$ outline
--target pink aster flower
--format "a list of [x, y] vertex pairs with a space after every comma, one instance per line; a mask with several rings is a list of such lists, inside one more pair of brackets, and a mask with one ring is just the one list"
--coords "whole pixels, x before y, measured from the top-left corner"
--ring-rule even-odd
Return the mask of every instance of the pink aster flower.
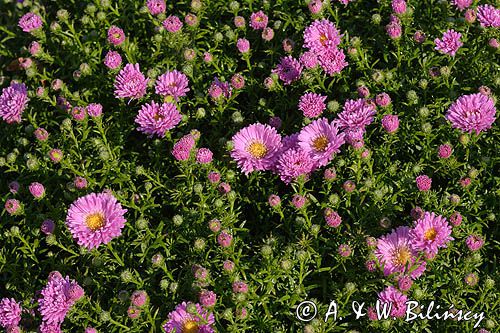
[[22, 207], [20, 202], [16, 199], [8, 199], [5, 203], [4, 207], [7, 212], [11, 215], [16, 215], [22, 212]]
[[18, 26], [25, 32], [30, 32], [37, 29], [41, 28], [42, 24], [43, 24], [42, 20], [40, 16], [34, 13], [29, 12], [29, 13], [24, 14], [20, 19], [18, 23]]
[[46, 322], [42, 322], [38, 330], [39, 332], [40, 333], [63, 333], [61, 329], [61, 325], [56, 323], [50, 324]]
[[312, 14], [314, 15], [320, 13], [322, 9], [323, 5], [322, 0], [311, 0], [308, 5], [308, 8], [311, 13]]
[[231, 81], [231, 86], [236, 89], [242, 89], [245, 85], [245, 78], [239, 73], [235, 73], [231, 78], [230, 83]]
[[274, 208], [280, 206], [281, 204], [281, 199], [278, 195], [272, 194], [268, 197], [268, 204], [272, 207]]
[[497, 28], [500, 27], [500, 9], [497, 9], [491, 5], [487, 4], [482, 4], [477, 7], [477, 17], [482, 27], [493, 27]]
[[314, 93], [307, 93], [302, 95], [299, 101], [298, 107], [303, 113], [305, 117], [311, 118], [315, 118], [321, 115], [326, 108], [325, 101], [327, 97]]
[[267, 27], [268, 21], [268, 17], [263, 11], [259, 11], [259, 12], [252, 13], [250, 19], [250, 26], [255, 30], [261, 30]]
[[425, 212], [424, 217], [416, 221], [416, 225], [409, 233], [409, 235], [413, 248], [418, 251], [422, 251], [431, 256], [435, 256], [437, 253], [439, 248], [445, 248], [448, 242], [452, 240], [451, 233], [452, 228], [448, 223], [445, 218], [440, 215], [437, 215], [431, 212]]
[[166, 4], [164, 0], [147, 0], [146, 4], [149, 12], [153, 15], [158, 15], [165, 12], [166, 10]]
[[196, 161], [201, 164], [207, 164], [213, 161], [213, 154], [211, 150], [207, 148], [199, 148], [196, 154]]
[[135, 121], [139, 126], [137, 130], [144, 133], [151, 137], [155, 136], [164, 137], [166, 133], [180, 123], [182, 117], [177, 108], [174, 104], [170, 103], [157, 104], [155, 101], [151, 101], [151, 103], [143, 105], [135, 119]]
[[21, 123], [21, 116], [25, 109], [29, 100], [27, 94], [27, 88], [25, 84], [21, 83], [11, 82], [10, 86], [2, 89], [2, 93], [0, 96], [0, 117], [8, 124], [17, 123]]
[[432, 179], [426, 175], [421, 175], [417, 177], [416, 176], [416, 181], [417, 187], [419, 190], [420, 191], [424, 191], [422, 192], [428, 191], [431, 189]]
[[108, 30], [107, 35], [107, 41], [115, 46], [117, 46], [121, 44], [125, 41], [125, 36], [124, 31], [120, 28], [116, 26], [112, 25]]
[[145, 305], [148, 300], [148, 295], [146, 291], [142, 290], [137, 290], [132, 293], [130, 300], [132, 305], [136, 306], [137, 307], [141, 307]]
[[490, 128], [496, 119], [495, 116], [496, 112], [495, 103], [493, 99], [480, 93], [475, 93], [477, 94], [465, 95], [460, 97], [451, 105], [446, 114], [446, 119], [451, 122], [452, 126], [453, 127], [469, 133], [475, 132], [477, 134]]
[[269, 27], [267, 27], [263, 29], [261, 36], [263, 40], [267, 41], [271, 41], [274, 37], [275, 34], [273, 29]]
[[304, 206], [307, 202], [307, 198], [299, 194], [294, 194], [292, 198], [291, 204], [297, 209], [300, 209], [304, 207]]
[[452, 153], [453, 149], [451, 145], [447, 144], [443, 144], [438, 147], [438, 157], [442, 159], [446, 159], [450, 157]]
[[243, 38], [239, 38], [241, 39], [238, 39], [236, 44], [239, 52], [244, 54], [249, 52], [250, 48], [250, 43], [247, 39]]
[[364, 137], [365, 129], [362, 127], [357, 127], [355, 128], [348, 128], [344, 131], [345, 135], [345, 139], [346, 143], [347, 143], [355, 148], [363, 147], [364, 143]]
[[310, 154], [310, 156], [315, 162], [318, 167], [326, 165], [333, 158], [333, 154], [340, 152], [340, 146], [345, 142], [344, 137], [344, 133], [339, 133], [339, 130], [336, 124], [332, 123], [330, 124], [326, 118], [321, 118], [314, 121], [301, 130], [298, 136], [299, 146], [306, 152]]
[[280, 155], [276, 163], [276, 167], [277, 171], [280, 176], [281, 180], [288, 184], [302, 175], [306, 175], [310, 173], [313, 169], [315, 163], [310, 157], [309, 153], [301, 149], [292, 149], [287, 150]]
[[49, 157], [53, 163], [59, 163], [63, 158], [63, 152], [59, 149], [51, 149], [49, 152]]
[[402, 226], [392, 231], [391, 233], [381, 237], [377, 242], [377, 247], [375, 251], [375, 255], [383, 269], [384, 275], [388, 276], [395, 273], [406, 273], [410, 272], [410, 276], [414, 279], [419, 277], [425, 269], [425, 262], [417, 262], [417, 251], [413, 248], [410, 237], [410, 228]]
[[195, 140], [191, 134], [186, 134], [188, 135], [183, 136], [180, 140], [175, 143], [172, 150], [172, 154], [176, 160], [180, 161], [184, 161], [189, 159], [191, 151], [194, 148], [195, 144]]
[[392, 10], [393, 10], [395, 14], [404, 14], [407, 10], [407, 5], [405, 0], [392, 0], [391, 7], [392, 5]]
[[189, 87], [189, 80], [185, 74], [176, 70], [172, 70], [165, 73], [158, 77], [155, 84], [155, 92], [162, 96], [172, 96], [177, 102], [180, 97], [186, 96], [186, 93], [190, 91]]
[[55, 229], [55, 224], [53, 220], [47, 219], [42, 222], [40, 229], [44, 234], [49, 235], [53, 233]]
[[235, 27], [239, 28], [243, 28], [245, 26], [246, 22], [245, 18], [241, 16], [236, 16], [234, 19], [234, 23]]
[[336, 228], [337, 227], [339, 227], [342, 222], [342, 218], [341, 217], [337, 212], [330, 208], [326, 208], [323, 213], [324, 218], [328, 226]]
[[401, 37], [402, 33], [402, 26], [397, 22], [391, 22], [385, 26], [388, 36], [392, 39], [398, 39]]
[[248, 285], [243, 281], [235, 281], [234, 283], [233, 281], [232, 288], [234, 293], [247, 293], [248, 291]]
[[335, 24], [326, 19], [314, 21], [311, 25], [306, 28], [304, 32], [304, 46], [319, 55], [323, 54], [326, 50], [335, 50], [340, 43], [342, 35], [341, 35], [339, 30], [336, 28]]
[[87, 113], [90, 117], [95, 118], [100, 117], [102, 114], [103, 108], [101, 104], [99, 103], [92, 103], [88, 105], [86, 109], [87, 111]]
[[464, 15], [464, 18], [467, 23], [471, 24], [475, 22], [476, 18], [476, 11], [473, 9], [467, 9]]
[[351, 247], [347, 244], [341, 244], [338, 248], [338, 252], [341, 257], [348, 257], [350, 256], [352, 251]]
[[360, 128], [364, 129], [364, 127], [372, 123], [376, 110], [373, 104], [367, 102], [363, 99], [359, 99], [355, 100], [347, 100], [344, 105], [343, 110], [338, 116], [338, 121], [340, 128], [344, 129], [347, 128], [351, 129]]
[[291, 56], [286, 56], [288, 57], [281, 58], [280, 62], [272, 72], [277, 74], [280, 80], [284, 82], [284, 85], [289, 85], [300, 78], [303, 68], [302, 64], [296, 59]]
[[43, 142], [47, 140], [49, 135], [49, 133], [44, 128], [40, 127], [41, 128], [37, 128], [34, 132], [34, 134], [37, 140]]
[[459, 212], [455, 211], [449, 216], [450, 223], [454, 226], [459, 226], [461, 224], [462, 220], [462, 216]]
[[128, 64], [120, 71], [115, 80], [114, 86], [115, 90], [114, 93], [116, 98], [127, 98], [136, 99], [140, 98], [145, 95], [148, 81], [149, 81], [140, 70], [139, 64]]
[[345, 60], [345, 55], [342, 49], [331, 49], [324, 52], [318, 56], [319, 61], [320, 65], [325, 72], [329, 75], [333, 75], [338, 73], [342, 71], [348, 64]]
[[[215, 322], [214, 315], [203, 308], [198, 304], [188, 303], [184, 302], [176, 306], [175, 310], [169, 313], [168, 318], [168, 322], [162, 327], [166, 333], [183, 332], [214, 333], [214, 330], [212, 326]], [[188, 312], [188, 307], [193, 307], [195, 311]], [[196, 313], [189, 313], [194, 312]]]
[[47, 284], [40, 292], [41, 298], [37, 300], [39, 305], [38, 309], [42, 316], [43, 322], [50, 325], [60, 325], [64, 320], [68, 312], [75, 302], [79, 300], [83, 296], [84, 292], [82, 288], [74, 280], [70, 280], [68, 276], [63, 277], [58, 271], [50, 273]]
[[377, 94], [375, 98], [375, 101], [378, 106], [385, 107], [389, 106], [391, 103], [391, 96], [384, 92], [383, 93]]
[[476, 235], [469, 235], [466, 240], [466, 244], [470, 251], [476, 251], [478, 250], [484, 245], [484, 241], [480, 236]]
[[212, 307], [214, 306], [216, 302], [217, 296], [213, 291], [204, 290], [200, 293], [199, 297], [200, 303], [205, 307]]
[[393, 133], [397, 131], [399, 127], [399, 119], [397, 115], [385, 115], [382, 119], [381, 124], [382, 122], [382, 127], [389, 133]]
[[473, 1], [474, 0], [451, 0], [450, 3], [456, 7], [461, 11], [462, 11], [467, 8], [470, 7]]
[[229, 83], [227, 82], [221, 82], [216, 76], [209, 89], [209, 94], [213, 100], [218, 101], [219, 101], [223, 98], [228, 99], [231, 97], [232, 93], [232, 89]]
[[110, 50], [106, 54], [103, 62], [105, 66], [109, 68], [110, 69], [115, 69], [120, 67], [122, 62], [122, 58], [120, 54], [118, 52]]
[[34, 198], [38, 199], [42, 198], [45, 194], [45, 188], [42, 184], [37, 182], [34, 182], [30, 184], [29, 189], [30, 193], [32, 194]]
[[315, 53], [311, 51], [307, 51], [302, 54], [299, 59], [301, 63], [305, 68], [310, 69], [317, 67], [319, 63], [318, 57]]
[[454, 57], [457, 51], [463, 44], [460, 40], [462, 34], [450, 29], [444, 33], [441, 39], [437, 38], [434, 41], [436, 45], [435, 49], [443, 53]]
[[0, 326], [6, 328], [19, 326], [18, 325], [21, 319], [21, 315], [22, 311], [20, 304], [16, 302], [13, 298], [2, 298], [0, 301]]
[[220, 246], [225, 248], [231, 246], [233, 238], [233, 236], [229, 233], [226, 231], [222, 231], [217, 237], [217, 241]]
[[207, 177], [210, 182], [210, 183], [214, 184], [219, 183], [220, 179], [221, 181], [221, 177], [220, 173], [214, 171], [210, 171], [212, 172], [209, 172]]
[[281, 136], [277, 133], [276, 129], [266, 125], [257, 123], [248, 126], [242, 129], [231, 138], [235, 146], [231, 152], [231, 156], [237, 163], [239, 168], [247, 175], [253, 171], [258, 171], [269, 170], [273, 167], [275, 162], [282, 147]]
[[162, 22], [163, 27], [168, 31], [172, 33], [176, 33], [177, 32], [182, 28], [183, 24], [181, 20], [176, 16], [174, 15], [172, 15], [168, 17]]
[[77, 241], [78, 245], [83, 246], [89, 249], [96, 248], [100, 245], [109, 243], [114, 238], [120, 236], [126, 221], [124, 215], [127, 211], [121, 205], [113, 195], [109, 193], [91, 193], [81, 197], [71, 204], [66, 217], [66, 223], [74, 239]]
[[398, 291], [395, 287], [391, 286], [387, 286], [383, 291], [378, 294], [379, 300], [382, 304], [381, 303], [381, 308], [383, 308], [384, 304], [390, 309], [390, 316], [400, 318], [405, 316], [406, 312], [406, 307], [407, 309], [406, 303], [408, 300], [407, 296]]

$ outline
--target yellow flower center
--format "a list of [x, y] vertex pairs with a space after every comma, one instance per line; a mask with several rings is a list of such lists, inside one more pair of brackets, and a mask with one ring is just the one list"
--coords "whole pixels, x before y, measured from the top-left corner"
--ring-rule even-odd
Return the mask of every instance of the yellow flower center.
[[267, 153], [267, 147], [262, 143], [257, 141], [253, 141], [247, 148], [247, 152], [248, 152], [255, 158], [260, 159], [264, 157]]
[[437, 235], [437, 231], [433, 227], [424, 232], [424, 239], [427, 240], [434, 241]]
[[157, 114], [154, 115], [154, 119], [155, 121], [159, 121], [159, 120], [164, 118], [163, 116], [157, 113]]
[[192, 320], [187, 320], [189, 321], [184, 322], [182, 327], [182, 331], [179, 333], [197, 333], [199, 332], [199, 328], [198, 323]]
[[328, 40], [328, 36], [327, 38], [326, 34], [321, 34], [319, 39], [320, 43], [324, 46], [325, 45], [327, 40]]
[[95, 213], [87, 216], [85, 220], [85, 225], [86, 223], [87, 227], [93, 231], [99, 230], [105, 226], [105, 218], [103, 214], [101, 213]]
[[258, 22], [263, 22], [263, 18], [259, 16], [254, 19]]
[[411, 257], [411, 253], [407, 247], [403, 247], [398, 249], [397, 249], [394, 254], [393, 264], [403, 266], [409, 261]]
[[320, 135], [313, 140], [312, 144], [313, 148], [317, 151], [324, 151], [327, 147], [329, 142], [328, 141], [327, 137], [324, 135]]

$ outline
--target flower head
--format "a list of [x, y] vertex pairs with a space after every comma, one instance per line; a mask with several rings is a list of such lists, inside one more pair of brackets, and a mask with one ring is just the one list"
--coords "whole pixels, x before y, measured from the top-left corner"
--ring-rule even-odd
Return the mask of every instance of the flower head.
[[320, 65], [325, 72], [329, 75], [333, 75], [341, 72], [348, 64], [345, 60], [345, 55], [342, 49], [331, 49], [322, 53], [318, 58]]
[[283, 57], [280, 62], [272, 72], [277, 74], [280, 80], [284, 82], [284, 85], [289, 85], [300, 78], [303, 68], [302, 64], [296, 59], [291, 56]]
[[128, 64], [120, 71], [115, 80], [114, 86], [115, 90], [114, 93], [116, 98], [127, 98], [136, 99], [140, 98], [145, 95], [148, 81], [149, 81], [140, 70], [139, 64]]
[[416, 179], [417, 188], [421, 191], [425, 192], [430, 190], [432, 182], [432, 179], [426, 175], [419, 175], [421, 176], [417, 176]]
[[168, 31], [172, 33], [176, 33], [177, 32], [182, 28], [183, 24], [181, 20], [176, 16], [174, 15], [172, 15], [168, 17], [162, 22], [163, 27]]
[[457, 128], [465, 132], [471, 133], [474, 132], [477, 134], [490, 128], [496, 119], [495, 117], [496, 111], [495, 104], [492, 98], [480, 93], [475, 93], [477, 94], [465, 95], [460, 97], [451, 105], [446, 114], [446, 119], [452, 123], [452, 127]]
[[124, 215], [127, 211], [121, 205], [113, 195], [109, 193], [91, 193], [81, 197], [71, 204], [66, 219], [66, 223], [73, 237], [79, 245], [89, 249], [96, 248], [102, 244], [106, 244], [116, 237], [120, 235], [126, 221]]
[[315, 118], [321, 115], [321, 114], [326, 108], [325, 101], [327, 97], [314, 93], [307, 93], [300, 97], [298, 108], [303, 112], [305, 117], [311, 118]]
[[374, 116], [376, 114], [376, 110], [373, 104], [367, 102], [363, 99], [359, 99], [355, 100], [347, 100], [344, 105], [343, 110], [338, 116], [338, 122], [341, 129], [350, 128], [348, 129], [362, 128], [362, 129], [373, 122]]
[[[176, 332], [181, 333], [212, 333], [215, 331], [212, 327], [215, 321], [213, 314], [202, 308], [199, 304], [194, 304], [184, 302], [176, 306], [175, 310], [168, 314], [168, 322], [162, 327], [166, 333], [172, 333]], [[195, 313], [188, 312], [188, 306], [194, 305], [195, 309]]]
[[10, 86], [2, 89], [2, 93], [0, 96], [0, 116], [7, 124], [17, 123], [21, 123], [21, 116], [25, 109], [29, 100], [28, 98], [26, 85], [22, 83], [11, 82]]
[[146, 4], [149, 12], [153, 15], [158, 15], [165, 12], [166, 10], [166, 4], [164, 0], [147, 0]]
[[416, 225], [409, 233], [409, 235], [413, 248], [418, 251], [422, 251], [431, 256], [433, 256], [437, 254], [439, 248], [443, 248], [447, 246], [447, 243], [454, 239], [450, 236], [452, 229], [444, 217], [429, 212], [425, 212], [424, 217], [416, 221]]
[[6, 328], [18, 326], [21, 319], [21, 315], [22, 311], [20, 304], [16, 302], [13, 298], [2, 298], [0, 301], [0, 326]]
[[396, 132], [399, 127], [399, 119], [397, 115], [385, 115], [382, 119], [382, 125], [385, 130], [389, 133], [393, 133]]
[[470, 7], [473, 1], [474, 0], [451, 0], [451, 4], [455, 6], [456, 7], [461, 11], [462, 11], [467, 8]]
[[340, 44], [342, 35], [341, 35], [339, 30], [336, 28], [335, 24], [328, 20], [324, 19], [314, 21], [311, 25], [306, 28], [304, 32], [304, 46], [319, 55], [323, 54], [325, 51], [335, 49]]
[[122, 58], [120, 54], [118, 52], [110, 50], [106, 54], [103, 62], [105, 66], [111, 69], [115, 69], [120, 67], [122, 62]]
[[172, 154], [176, 160], [180, 161], [184, 161], [189, 159], [190, 153], [193, 148], [195, 145], [195, 140], [191, 134], [187, 134], [174, 144], [174, 146], [172, 150]]
[[189, 86], [189, 82], [187, 76], [183, 73], [176, 70], [172, 70], [165, 73], [158, 77], [155, 84], [155, 90], [156, 94], [163, 96], [172, 96], [177, 102], [180, 97], [186, 96], [186, 93], [190, 91]]
[[488, 4], [482, 4], [477, 7], [477, 17], [482, 27], [492, 27], [496, 28], [500, 27], [500, 9], [498, 9]]
[[268, 22], [268, 18], [266, 14], [262, 11], [257, 12], [253, 13], [252, 14], [250, 18], [250, 26], [255, 30], [261, 30], [267, 27]]
[[312, 171], [314, 167], [314, 161], [310, 157], [309, 153], [299, 148], [294, 150], [293, 148], [287, 150], [280, 155], [276, 163], [276, 167], [277, 171], [280, 176], [281, 180], [288, 184], [297, 178], [302, 175], [306, 175]]
[[142, 106], [135, 120], [135, 122], [139, 125], [138, 130], [146, 134], [150, 137], [155, 136], [164, 137], [166, 133], [180, 123], [182, 117], [177, 108], [174, 104], [170, 103], [157, 104], [154, 100], [150, 103]]
[[108, 35], [108, 42], [116, 46], [122, 44], [125, 40], [125, 35], [123, 30], [122, 29], [118, 27], [113, 25], [108, 30], [107, 37]]
[[321, 118], [314, 121], [301, 130], [298, 136], [299, 145], [301, 149], [308, 153], [315, 162], [318, 167], [326, 165], [333, 158], [333, 154], [340, 152], [340, 146], [345, 142], [344, 137], [344, 133], [340, 133], [336, 124], [327, 122], [329, 121], [325, 118]]
[[391, 286], [387, 286], [383, 291], [378, 294], [379, 300], [382, 304], [382, 308], [385, 304], [388, 308], [390, 305], [390, 316], [399, 318], [405, 316], [406, 312], [406, 308], [407, 296], [398, 291], [395, 287]]
[[281, 136], [277, 133], [276, 129], [266, 125], [258, 123], [247, 126], [233, 136], [232, 140], [234, 144], [234, 148], [231, 152], [231, 156], [237, 163], [240, 168], [246, 175], [253, 171], [266, 170], [270, 170], [274, 165], [282, 146], [281, 140]]
[[463, 44], [460, 40], [462, 34], [457, 32], [451, 29], [444, 33], [441, 39], [436, 38], [434, 41], [436, 45], [435, 49], [443, 53], [454, 57], [457, 51]]
[[41, 28], [41, 27], [43, 23], [41, 17], [34, 13], [30, 12], [25, 14], [19, 19], [18, 26], [25, 32], [30, 32], [37, 29]]

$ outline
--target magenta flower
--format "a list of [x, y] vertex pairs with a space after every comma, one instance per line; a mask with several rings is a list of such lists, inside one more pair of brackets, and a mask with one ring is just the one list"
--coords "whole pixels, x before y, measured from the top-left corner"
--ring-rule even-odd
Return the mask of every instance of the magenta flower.
[[196, 154], [196, 161], [201, 164], [207, 164], [213, 161], [213, 154], [211, 150], [207, 148], [199, 148]]
[[309, 174], [313, 169], [315, 163], [310, 157], [309, 153], [301, 149], [292, 149], [287, 150], [280, 155], [276, 163], [276, 167], [277, 171], [280, 176], [281, 180], [288, 184], [292, 181], [296, 179], [300, 176]]
[[135, 119], [135, 121], [139, 126], [137, 130], [144, 133], [151, 137], [155, 136], [164, 137], [167, 132], [179, 124], [182, 118], [182, 116], [175, 105], [171, 103], [158, 104], [154, 101], [151, 101], [151, 103], [143, 105]]
[[268, 204], [272, 207], [274, 208], [280, 206], [281, 204], [281, 199], [278, 195], [272, 194], [268, 197]]
[[340, 152], [340, 146], [345, 142], [344, 137], [344, 133], [339, 133], [339, 130], [336, 124], [332, 123], [330, 124], [326, 118], [321, 118], [314, 121], [301, 130], [298, 136], [299, 145], [305, 152], [309, 153], [311, 158], [315, 161], [316, 166], [320, 167], [326, 165], [333, 158], [333, 154]]
[[420, 191], [424, 191], [422, 192], [428, 191], [431, 189], [432, 179], [426, 175], [421, 175], [417, 177], [416, 176], [416, 181], [417, 187], [419, 190]]
[[311, 51], [307, 51], [302, 54], [299, 59], [301, 63], [305, 68], [310, 69], [317, 67], [319, 65], [319, 61], [318, 57], [315, 53]]
[[115, 80], [114, 87], [115, 89], [114, 93], [116, 98], [127, 98], [136, 99], [140, 98], [145, 95], [147, 87], [148, 79], [141, 73], [140, 69], [139, 64], [128, 64], [120, 71]]
[[234, 281], [232, 285], [232, 289], [234, 293], [247, 293], [248, 291], [248, 285], [243, 281]]
[[42, 222], [40, 229], [44, 234], [49, 235], [53, 233], [55, 229], [55, 225], [54, 221], [47, 219]]
[[425, 269], [425, 262], [417, 262], [417, 251], [413, 248], [410, 237], [410, 228], [402, 226], [392, 231], [391, 233], [381, 237], [377, 242], [377, 247], [375, 251], [375, 255], [383, 269], [384, 275], [388, 276], [395, 273], [406, 273], [410, 272], [410, 276], [414, 279], [419, 277]]
[[391, 39], [398, 39], [401, 37], [402, 33], [402, 28], [399, 22], [395, 21], [393, 21], [386, 25], [386, 31], [388, 35]]
[[480, 236], [476, 235], [469, 235], [466, 240], [466, 244], [470, 251], [476, 251], [478, 250], [484, 245], [484, 241]]
[[342, 221], [342, 219], [340, 215], [337, 212], [330, 208], [326, 208], [323, 213], [323, 215], [327, 225], [334, 228], [339, 227]]
[[439, 248], [443, 248], [447, 246], [447, 243], [454, 239], [450, 236], [452, 228], [443, 216], [428, 212], [425, 212], [424, 217], [416, 221], [416, 225], [409, 233], [409, 235], [413, 248], [418, 251], [422, 251], [431, 256], [435, 256], [437, 253]]
[[267, 27], [263, 29], [261, 36], [263, 40], [267, 41], [271, 41], [274, 37], [275, 34], [273, 29], [268, 27]]
[[235, 27], [239, 28], [243, 28], [245, 26], [246, 22], [245, 18], [241, 16], [236, 16], [234, 19], [234, 23]]
[[165, 12], [166, 10], [166, 4], [164, 0], [147, 0], [146, 4], [149, 12], [153, 15], [158, 15]]
[[37, 128], [34, 132], [34, 134], [37, 140], [42, 141], [46, 141], [48, 138], [49, 134], [46, 129], [39, 127], [41, 128]]
[[183, 24], [181, 20], [176, 16], [174, 15], [172, 15], [168, 17], [162, 22], [163, 27], [169, 32], [174, 33], [178, 32], [182, 28]]
[[223, 98], [227, 99], [231, 97], [232, 93], [232, 89], [229, 83], [227, 82], [221, 82], [216, 76], [209, 89], [209, 94], [213, 100], [218, 101], [222, 99]]
[[175, 143], [173, 147], [172, 154], [176, 160], [180, 161], [184, 161], [189, 159], [191, 150], [192, 150], [195, 145], [195, 140], [191, 134], [186, 134], [188, 135], [183, 136], [180, 140]]
[[277, 133], [276, 129], [266, 125], [258, 123], [247, 126], [233, 136], [232, 140], [234, 144], [234, 148], [231, 152], [231, 156], [237, 163], [239, 167], [246, 175], [253, 171], [266, 170], [270, 170], [274, 165], [282, 146], [281, 140], [281, 136]]
[[14, 298], [2, 298], [0, 301], [0, 326], [7, 329], [11, 327], [17, 327], [21, 319], [22, 308], [21, 308], [20, 304], [16, 302]]
[[250, 21], [250, 26], [255, 30], [262, 30], [267, 27], [268, 22], [268, 18], [266, 14], [262, 11], [258, 11], [260, 12], [253, 13], [251, 14]]
[[277, 74], [280, 80], [284, 82], [284, 85], [288, 85], [299, 79], [301, 75], [303, 68], [302, 64], [296, 59], [291, 56], [286, 56], [288, 57], [281, 58], [280, 62], [272, 72]]
[[121, 205], [113, 195], [109, 193], [91, 193], [81, 197], [71, 204], [66, 217], [66, 223], [74, 239], [77, 241], [78, 245], [83, 246], [89, 249], [96, 248], [100, 245], [109, 243], [114, 238], [120, 236], [126, 221], [124, 215], [127, 211]]
[[115, 46], [117, 46], [121, 44], [125, 41], [125, 36], [124, 31], [120, 28], [116, 26], [112, 25], [108, 30], [107, 35], [107, 41]]
[[16, 199], [8, 199], [5, 203], [4, 207], [7, 212], [11, 215], [16, 215], [21, 213], [22, 211], [22, 207], [20, 202]]
[[189, 80], [185, 74], [176, 70], [168, 71], [157, 78], [155, 85], [155, 90], [156, 94], [163, 96], [172, 96], [177, 102], [180, 97], [186, 96], [186, 93], [190, 91], [189, 87]]
[[145, 305], [147, 303], [148, 299], [148, 294], [143, 290], [137, 290], [132, 293], [130, 300], [132, 305], [136, 306], [137, 307], [141, 307]]
[[382, 123], [383, 128], [389, 133], [393, 133], [397, 131], [399, 127], [399, 119], [397, 115], [385, 115], [382, 119], [381, 123]]
[[348, 257], [350, 256], [352, 251], [350, 246], [347, 244], [341, 244], [338, 249], [338, 252], [340, 256], [344, 257]]
[[302, 95], [299, 101], [298, 107], [303, 113], [305, 117], [311, 118], [315, 118], [321, 115], [326, 108], [325, 101], [327, 97], [314, 93], [307, 93]]
[[482, 4], [477, 7], [477, 17], [482, 27], [492, 27], [496, 28], [500, 27], [500, 9], [497, 9], [491, 5], [487, 4]]
[[382, 304], [381, 303], [381, 308], [383, 308], [384, 304], [389, 308], [390, 306], [390, 316], [398, 318], [405, 316], [406, 312], [406, 307], [407, 309], [406, 303], [408, 300], [407, 296], [398, 291], [397, 289], [392, 286], [387, 286], [383, 291], [378, 294], [379, 300]]
[[308, 8], [311, 13], [312, 14], [314, 15], [320, 13], [322, 9], [323, 5], [322, 0], [311, 0], [308, 5]]
[[204, 290], [200, 293], [199, 298], [200, 302], [202, 306], [207, 307], [212, 307], [214, 306], [216, 302], [217, 296], [213, 291]]
[[25, 32], [31, 32], [34, 30], [41, 28], [42, 24], [43, 24], [42, 20], [40, 16], [34, 13], [29, 12], [29, 13], [24, 14], [20, 19], [18, 23], [18, 26]]
[[110, 50], [106, 54], [103, 62], [105, 66], [111, 69], [115, 69], [120, 67], [122, 62], [122, 58], [120, 54], [118, 52]]
[[43, 322], [48, 325], [60, 325], [64, 320], [67, 313], [77, 300], [83, 297], [84, 291], [74, 280], [70, 280], [67, 275], [64, 279], [60, 273], [56, 271], [49, 274], [48, 283], [40, 292], [41, 298], [37, 300], [39, 305], [38, 309], [42, 316]]
[[239, 73], [235, 73], [231, 78], [230, 83], [231, 81], [231, 86], [236, 89], [242, 89], [245, 85], [245, 78]]
[[438, 147], [438, 157], [444, 159], [446, 159], [450, 157], [452, 153], [453, 149], [451, 145], [447, 144], [443, 144]]
[[375, 101], [378, 106], [385, 107], [389, 106], [391, 103], [391, 96], [384, 92], [383, 93], [377, 94], [375, 98]]
[[217, 237], [217, 241], [220, 246], [225, 247], [229, 247], [232, 243], [233, 236], [230, 234], [226, 231], [222, 231]]
[[46, 322], [42, 322], [38, 330], [39, 332], [40, 333], [63, 333], [61, 329], [61, 325], [59, 324], [53, 323], [55, 324], [50, 324]]
[[250, 48], [250, 43], [247, 39], [243, 38], [239, 38], [241, 39], [238, 39], [236, 45], [239, 51], [239, 52], [244, 54], [249, 52]]
[[29, 100], [28, 98], [26, 85], [22, 83], [11, 82], [10, 86], [2, 89], [2, 93], [0, 96], [0, 117], [8, 124], [17, 123], [21, 123], [21, 116], [25, 109]]
[[[178, 305], [177, 305], [174, 311], [169, 313], [168, 318], [168, 322], [162, 327], [166, 333], [194, 332], [203, 333], [212, 333], [215, 331], [212, 327], [215, 321], [213, 314], [204, 309], [198, 304], [188, 303], [184, 302]], [[194, 306], [196, 313], [192, 313], [188, 312], [188, 307]]]
[[460, 40], [462, 34], [457, 32], [451, 29], [444, 33], [441, 39], [437, 38], [434, 41], [436, 45], [435, 49], [443, 53], [454, 57], [457, 51], [463, 44]]
[[490, 128], [496, 119], [495, 116], [496, 112], [495, 103], [493, 99], [480, 93], [475, 93], [477, 94], [465, 95], [460, 97], [451, 105], [446, 114], [446, 119], [451, 122], [452, 126], [453, 127], [469, 133], [475, 132], [477, 134]]
[[391, 7], [395, 14], [404, 14], [407, 10], [407, 5], [405, 0], [392, 0]]
[[43, 198], [45, 194], [45, 188], [42, 184], [37, 182], [34, 182], [30, 184], [29, 189], [30, 193], [32, 194], [34, 198], [39, 199]]
[[338, 73], [349, 64], [345, 60], [345, 55], [343, 50], [337, 49], [331, 49], [333, 50], [328, 50], [318, 56], [319, 63], [323, 70], [329, 75], [333, 75]]
[[336, 47], [340, 44], [342, 35], [341, 35], [339, 30], [336, 28], [335, 24], [328, 20], [324, 19], [314, 21], [311, 25], [306, 28], [304, 32], [304, 47], [305, 47], [319, 55], [322, 55], [325, 51], [338, 49]]
[[99, 103], [92, 103], [88, 105], [86, 109], [87, 111], [87, 113], [90, 117], [95, 118], [100, 117], [102, 114], [103, 108], [101, 104]]
[[291, 202], [293, 206], [297, 209], [302, 209], [307, 202], [307, 198], [299, 194], [294, 194]]
[[346, 100], [344, 105], [343, 110], [338, 116], [338, 122], [341, 129], [346, 129], [344, 128], [353, 129], [360, 128], [362, 129], [373, 122], [374, 116], [376, 114], [376, 110], [373, 104], [367, 102], [363, 99], [358, 99], [356, 100]]
[[456, 7], [461, 11], [462, 11], [467, 8], [470, 7], [473, 2], [473, 0], [451, 0], [450, 3]]

